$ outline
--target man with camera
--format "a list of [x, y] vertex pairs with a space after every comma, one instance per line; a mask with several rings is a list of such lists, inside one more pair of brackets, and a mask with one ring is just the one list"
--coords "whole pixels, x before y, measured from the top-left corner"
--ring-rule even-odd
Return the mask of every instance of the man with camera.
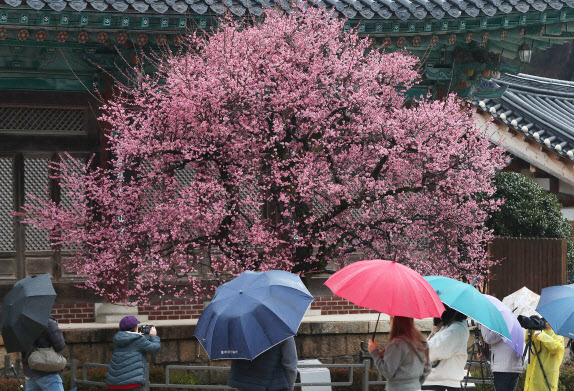
[[111, 360], [106, 381], [107, 389], [129, 389], [132, 391], [143, 391], [145, 382], [146, 360], [147, 353], [155, 353], [160, 350], [161, 345], [156, 328], [150, 325], [144, 325], [138, 330], [139, 321], [133, 316], [127, 316], [122, 318], [119, 324], [121, 330], [114, 336], [114, 351]]
[[558, 387], [560, 365], [561, 365], [564, 354], [564, 338], [556, 334], [545, 320], [535, 316], [529, 318], [519, 317], [519, 321], [522, 326], [528, 329], [525, 340], [529, 348], [530, 356], [526, 374], [524, 391], [540, 391], [545, 390], [556, 391]]

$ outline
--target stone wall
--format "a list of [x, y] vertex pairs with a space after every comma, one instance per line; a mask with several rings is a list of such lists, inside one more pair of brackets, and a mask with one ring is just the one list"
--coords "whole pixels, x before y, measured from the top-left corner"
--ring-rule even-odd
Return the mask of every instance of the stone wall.
[[[204, 307], [204, 302], [197, 300], [182, 300], [180, 299], [167, 302], [154, 301], [147, 305], [142, 305], [138, 306], [138, 314], [146, 316], [149, 321], [165, 320], [192, 319], [198, 319]], [[61, 303], [53, 305], [52, 315], [60, 324], [75, 323], [93, 323], [96, 319], [96, 303]], [[373, 313], [373, 311], [359, 307], [348, 301], [334, 296], [321, 296], [315, 298], [310, 308], [318, 314], [325, 315], [341, 315], [367, 313]]]
[[[199, 318], [207, 301], [196, 298], [177, 299], [162, 301], [153, 301], [147, 305], [138, 305], [136, 314], [146, 318], [150, 321], [193, 319]], [[340, 315], [374, 313], [371, 310], [359, 307], [348, 301], [334, 295], [324, 284], [329, 276], [315, 276], [308, 283], [308, 287], [315, 299], [311, 305], [310, 310], [318, 315]], [[86, 323], [99, 322], [98, 307], [100, 299], [92, 296], [89, 302], [85, 297], [75, 300], [73, 296], [63, 296], [59, 295], [53, 307], [52, 316], [61, 324]]]
[[[363, 320], [335, 321], [304, 321], [301, 325], [296, 340], [299, 359], [312, 359], [317, 358], [326, 363], [341, 363], [358, 362], [360, 358], [360, 342], [368, 339], [374, 330], [376, 318], [371, 315], [362, 315]], [[197, 340], [194, 336], [195, 322], [190, 321], [186, 324], [180, 324], [162, 325], [159, 321], [157, 325], [158, 333], [163, 341], [161, 351], [151, 357], [152, 365], [180, 364], [185, 365], [195, 364], [210, 365], [229, 365], [226, 361], [211, 362]], [[94, 324], [98, 328], [90, 328], [84, 325], [80, 328], [69, 325], [61, 325], [67, 344], [64, 354], [67, 358], [74, 358], [78, 360], [80, 365], [85, 362], [108, 363], [112, 353], [112, 342], [117, 329]], [[386, 342], [389, 329], [388, 317], [382, 315], [383, 319], [378, 327], [378, 342]], [[430, 331], [431, 321], [421, 321], [417, 323], [423, 332]], [[0, 341], [0, 354], [5, 355], [3, 341]], [[17, 358], [17, 354], [12, 354], [12, 361]]]

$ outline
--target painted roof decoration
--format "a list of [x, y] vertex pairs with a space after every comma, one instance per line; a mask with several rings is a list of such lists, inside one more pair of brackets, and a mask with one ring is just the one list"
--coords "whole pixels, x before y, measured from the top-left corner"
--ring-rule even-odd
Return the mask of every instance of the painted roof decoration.
[[[300, 0], [312, 5], [336, 10], [340, 16], [347, 16], [344, 29], [356, 28], [359, 34], [372, 37], [375, 45], [389, 51], [407, 50], [425, 61], [424, 80], [412, 96], [429, 93], [440, 94], [455, 91], [461, 96], [469, 98], [493, 99], [501, 97], [507, 87], [490, 81], [505, 72], [516, 73], [520, 71], [517, 56], [518, 47], [527, 41], [535, 52], [574, 39], [574, 0]], [[138, 51], [166, 45], [172, 48], [181, 45], [182, 38], [189, 30], [218, 28], [218, 17], [228, 11], [238, 16], [261, 15], [266, 7], [278, 7], [288, 11], [296, 0], [0, 0], [0, 71], [13, 89], [39, 88], [52, 89], [86, 88], [80, 82], [72, 86], [69, 76], [71, 67], [61, 59], [76, 59], [74, 71], [82, 70], [87, 86], [92, 74], [101, 72], [94, 65], [115, 72], [119, 49], [134, 65], [139, 60]], [[58, 81], [48, 85], [47, 80]]]
[[545, 78], [524, 74], [512, 75], [504, 73], [496, 83], [507, 88], [501, 98], [494, 99], [474, 100], [473, 104], [483, 111], [491, 113], [494, 118], [501, 121], [516, 131], [567, 158], [574, 161], [574, 82]]
[[[521, 13], [532, 11], [559, 10], [566, 6], [574, 9], [574, 0], [321, 0], [313, 1], [307, 0], [311, 3], [328, 8], [333, 7], [342, 14], [350, 18], [414, 20], [468, 17], [472, 18], [484, 16], [490, 17], [494, 16]], [[13, 7], [26, 5], [36, 10], [40, 10], [49, 8], [57, 12], [63, 11], [68, 7], [76, 11], [123, 12], [136, 11], [142, 13], [175, 13], [180, 14], [189, 13], [202, 15], [214, 13], [219, 15], [229, 10], [238, 17], [249, 14], [260, 15], [264, 8], [278, 6], [285, 10], [290, 8], [290, 0], [3, 0], [3, 2]]]

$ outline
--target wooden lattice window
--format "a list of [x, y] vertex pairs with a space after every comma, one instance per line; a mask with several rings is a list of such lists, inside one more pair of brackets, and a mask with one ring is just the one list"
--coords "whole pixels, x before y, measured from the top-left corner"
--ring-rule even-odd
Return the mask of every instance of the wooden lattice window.
[[15, 251], [14, 224], [14, 220], [11, 214], [14, 205], [14, 192], [13, 159], [9, 157], [0, 156], [0, 181], [2, 184], [0, 187], [0, 252], [10, 252]]
[[62, 107], [39, 106], [30, 107], [14, 105], [0, 105], [0, 133], [33, 134], [49, 134], [62, 135], [77, 134], [79, 135], [87, 133], [86, 124], [86, 108]]
[[[96, 116], [84, 97], [78, 94], [71, 96], [49, 94], [44, 98], [42, 94], [15, 95], [0, 103], [0, 192], [0, 279], [16, 279], [38, 273], [52, 273], [57, 279], [60, 274], [57, 264], [59, 253], [55, 251], [49, 240], [49, 231], [22, 224], [11, 212], [21, 210], [22, 205], [35, 203], [33, 196], [43, 199], [49, 198], [66, 203], [71, 201], [61, 197], [57, 181], [51, 178], [50, 162], [58, 159], [58, 154], [65, 151], [83, 159], [91, 153], [99, 150], [99, 140], [95, 124]], [[62, 249], [62, 254], [69, 249]]]

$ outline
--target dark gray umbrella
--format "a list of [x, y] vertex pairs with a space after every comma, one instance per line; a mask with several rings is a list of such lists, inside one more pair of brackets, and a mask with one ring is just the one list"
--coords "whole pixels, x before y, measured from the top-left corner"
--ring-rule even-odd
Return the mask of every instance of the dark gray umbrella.
[[1, 332], [7, 352], [27, 351], [31, 350], [34, 342], [40, 335], [47, 326], [51, 311], [56, 295], [49, 274], [44, 274], [26, 278], [17, 282], [3, 299], [2, 308], [0, 312], [0, 316]]

